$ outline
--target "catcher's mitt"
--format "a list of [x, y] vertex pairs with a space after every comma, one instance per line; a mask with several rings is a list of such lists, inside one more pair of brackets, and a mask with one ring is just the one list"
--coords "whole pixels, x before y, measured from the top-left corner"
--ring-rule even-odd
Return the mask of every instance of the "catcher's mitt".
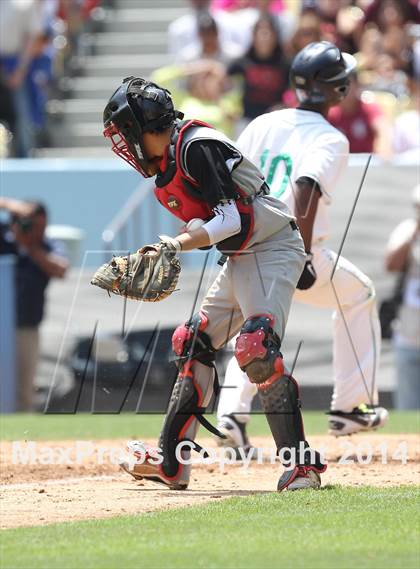
[[176, 256], [176, 252], [169, 243], [162, 243], [145, 246], [135, 253], [123, 257], [119, 256], [113, 257], [111, 261], [101, 266], [94, 274], [91, 283], [117, 295], [126, 296], [127, 298], [149, 302], [154, 302], [162, 300], [170, 295], [175, 290], [181, 268], [179, 260]]

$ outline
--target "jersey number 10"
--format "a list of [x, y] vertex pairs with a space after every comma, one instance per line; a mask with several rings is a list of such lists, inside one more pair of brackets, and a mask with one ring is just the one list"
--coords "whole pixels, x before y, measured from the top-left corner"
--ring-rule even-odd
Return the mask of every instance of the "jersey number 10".
[[[272, 157], [268, 164], [267, 159], [270, 153], [269, 149], [265, 149], [261, 155], [260, 162], [260, 169], [266, 176], [266, 181], [272, 190], [269, 194], [279, 199], [284, 192], [289, 181], [292, 170], [292, 160], [289, 154], [279, 154]], [[271, 185], [278, 167], [282, 161], [284, 164], [284, 174], [282, 180], [278, 189], [271, 188]]]

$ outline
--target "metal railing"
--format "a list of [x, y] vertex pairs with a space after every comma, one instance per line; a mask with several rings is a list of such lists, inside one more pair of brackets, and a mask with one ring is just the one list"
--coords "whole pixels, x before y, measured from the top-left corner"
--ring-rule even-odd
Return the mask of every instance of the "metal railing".
[[175, 235], [180, 226], [180, 222], [163, 209], [153, 195], [154, 183], [149, 180], [143, 180], [138, 186], [101, 234], [105, 260], [109, 260], [110, 252], [123, 251], [134, 251], [148, 243], [156, 242], [159, 234]]

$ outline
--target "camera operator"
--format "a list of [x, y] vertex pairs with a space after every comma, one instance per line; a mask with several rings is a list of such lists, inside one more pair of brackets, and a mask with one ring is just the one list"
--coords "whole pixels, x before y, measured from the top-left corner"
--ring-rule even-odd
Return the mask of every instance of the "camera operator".
[[30, 411], [33, 407], [33, 387], [39, 354], [39, 329], [44, 313], [45, 291], [51, 277], [64, 278], [69, 263], [52, 242], [45, 237], [47, 222], [47, 211], [44, 205], [38, 202], [22, 201], [0, 197], [0, 210], [6, 210], [9, 215], [9, 221], [5, 223], [0, 220], [0, 255], [10, 254], [16, 256], [15, 274], [16, 292], [16, 348], [18, 381], [17, 390], [18, 411]]

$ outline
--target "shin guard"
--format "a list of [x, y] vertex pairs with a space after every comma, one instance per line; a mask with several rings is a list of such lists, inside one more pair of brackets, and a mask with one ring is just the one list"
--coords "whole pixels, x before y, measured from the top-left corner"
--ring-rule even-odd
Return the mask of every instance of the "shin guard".
[[204, 413], [213, 392], [214, 370], [197, 362], [191, 362], [187, 369], [180, 372], [173, 388], [158, 446], [162, 449], [163, 460], [161, 467], [163, 474], [172, 481], [182, 482], [185, 486], [188, 482], [191, 468], [188, 464], [184, 465], [180, 463], [180, 456], [184, 460], [189, 460], [191, 449], [198, 449], [194, 441], [199, 425], [199, 418]]
[[288, 468], [294, 469], [303, 466], [312, 468], [318, 472], [324, 471], [326, 466], [322, 461], [322, 457], [317, 451], [310, 449], [305, 437], [302, 417], [300, 409], [299, 389], [295, 379], [288, 375], [283, 375], [273, 382], [258, 385], [258, 393], [278, 451], [284, 465]]
[[175, 330], [172, 341], [178, 367], [180, 371], [172, 392], [159, 442], [163, 457], [163, 461], [160, 467], [161, 472], [167, 480], [174, 484], [179, 484], [186, 488], [189, 480], [191, 465], [187, 464], [181, 464], [180, 459], [189, 461], [191, 449], [201, 450], [194, 440], [200, 423], [212, 430], [212, 428], [203, 416], [212, 396], [215, 382], [215, 372], [214, 363], [215, 351], [211, 344], [210, 338], [204, 331], [207, 325], [207, 318], [202, 314], [197, 314], [188, 322]]

